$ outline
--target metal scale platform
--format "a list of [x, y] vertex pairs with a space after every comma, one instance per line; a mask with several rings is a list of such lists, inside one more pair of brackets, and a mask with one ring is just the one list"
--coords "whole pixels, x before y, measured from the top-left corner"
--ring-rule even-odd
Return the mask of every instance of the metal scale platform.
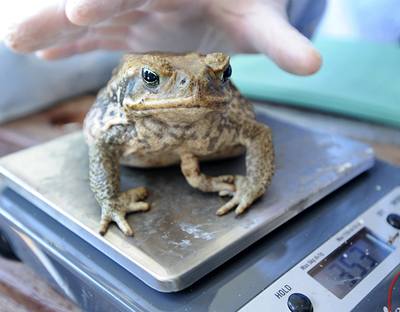
[[[302, 235], [310, 229], [300, 227], [298, 232], [304, 243], [293, 245], [274, 234], [266, 235], [280, 226], [278, 233], [287, 228], [289, 234], [292, 226], [289, 220], [373, 166], [374, 158], [372, 149], [366, 145], [339, 137], [307, 131], [268, 117], [261, 107], [257, 107], [258, 119], [268, 124], [273, 129], [277, 163], [273, 183], [264, 196], [243, 216], [237, 217], [232, 214], [218, 218], [214, 212], [226, 201], [215, 194], [205, 194], [193, 189], [187, 184], [178, 167], [159, 169], [138, 169], [122, 168], [122, 188], [127, 189], [138, 186], [147, 186], [151, 193], [148, 200], [153, 205], [149, 212], [131, 214], [128, 220], [135, 232], [134, 238], [127, 238], [113, 225], [104, 237], [98, 234], [100, 211], [88, 186], [88, 156], [81, 132], [3, 158], [0, 162], [0, 172], [6, 185], [0, 198], [0, 227], [4, 228], [18, 255], [36, 268], [66, 294], [86, 309], [94, 311], [107, 311], [112, 308], [116, 311], [233, 311], [243, 306], [310, 252], [335, 232], [331, 225], [346, 225], [357, 209], [345, 216], [333, 214], [338, 209], [332, 206], [331, 221], [324, 214], [314, 225], [324, 233], [315, 233], [307, 238]], [[202, 170], [212, 175], [244, 172], [244, 158], [239, 158], [202, 164]], [[263, 264], [262, 256], [274, 261], [276, 265]], [[279, 240], [280, 247], [275, 249], [269, 239]], [[287, 253], [293, 254], [292, 260], [285, 259]], [[324, 229], [319, 222], [327, 222]], [[364, 194], [366, 199], [370, 198], [372, 194]], [[255, 258], [249, 259], [251, 253]]]

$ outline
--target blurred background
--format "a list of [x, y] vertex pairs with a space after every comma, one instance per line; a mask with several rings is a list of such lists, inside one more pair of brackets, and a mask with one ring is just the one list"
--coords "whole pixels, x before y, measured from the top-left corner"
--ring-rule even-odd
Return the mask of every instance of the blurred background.
[[400, 6], [399, 1], [392, 0], [328, 0], [326, 13], [318, 29], [318, 35], [340, 39], [342, 38], [356, 40], [362, 40], [376, 42], [383, 42], [392, 43], [400, 45]]

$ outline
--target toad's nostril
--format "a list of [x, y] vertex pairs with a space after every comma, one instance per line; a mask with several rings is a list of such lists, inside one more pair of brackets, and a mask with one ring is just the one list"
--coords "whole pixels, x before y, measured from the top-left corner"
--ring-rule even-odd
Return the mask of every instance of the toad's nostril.
[[183, 78], [180, 82], [181, 86], [182, 85], [186, 84], [186, 78]]

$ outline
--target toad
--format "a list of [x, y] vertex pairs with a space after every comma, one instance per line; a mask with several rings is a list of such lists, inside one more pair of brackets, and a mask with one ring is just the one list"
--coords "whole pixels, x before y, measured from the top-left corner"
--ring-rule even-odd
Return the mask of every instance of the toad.
[[[258, 198], [263, 195], [270, 182], [274, 172], [274, 155], [271, 131], [267, 126], [256, 121], [252, 104], [242, 96], [230, 80], [232, 72], [229, 56], [222, 53], [213, 53], [204, 55], [196, 53], [181, 54], [159, 53], [129, 54], [124, 56], [120, 64], [115, 70], [107, 86], [100, 91], [94, 104], [84, 120], [84, 133], [89, 151], [89, 174], [90, 186], [101, 209], [100, 234], [105, 234], [111, 222], [115, 222], [125, 235], [133, 236], [133, 230], [126, 220], [127, 213], [149, 210], [150, 205], [144, 201], [148, 194], [144, 187], [135, 188], [124, 192], [120, 191], [120, 164], [137, 167], [159, 167], [179, 164], [184, 177], [191, 186], [203, 192], [215, 192], [222, 196], [232, 197], [215, 212], [221, 216], [234, 209], [237, 214], [241, 214]], [[234, 175], [208, 176], [201, 172], [199, 162], [203, 160], [219, 159], [237, 156], [246, 152], [246, 176]]]

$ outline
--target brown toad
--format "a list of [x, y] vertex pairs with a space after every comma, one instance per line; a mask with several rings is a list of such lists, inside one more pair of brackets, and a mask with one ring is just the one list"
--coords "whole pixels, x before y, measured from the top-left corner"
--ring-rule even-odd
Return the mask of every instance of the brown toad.
[[[125, 56], [106, 87], [100, 91], [96, 101], [85, 119], [84, 132], [89, 149], [90, 167], [90, 186], [102, 210], [101, 217], [100, 233], [104, 235], [113, 220], [126, 235], [132, 235], [133, 231], [126, 220], [126, 213], [149, 210], [149, 204], [143, 201], [147, 195], [146, 189], [142, 187], [120, 193], [120, 181], [119, 164], [138, 167], [151, 167], [166, 166], [180, 163], [182, 172], [190, 186], [205, 192], [218, 192], [220, 196], [233, 196], [230, 200], [217, 211], [217, 215], [223, 215], [236, 207], [236, 213], [240, 214], [264, 193], [271, 180], [274, 170], [274, 155], [270, 128], [256, 121], [252, 105], [242, 97], [229, 79], [232, 70], [227, 55], [220, 53], [204, 55], [195, 53], [183, 54], [151, 53], [142, 55], [132, 54]], [[232, 175], [213, 177], [201, 173], [198, 160], [232, 157], [243, 153], [246, 149], [246, 176]]]

